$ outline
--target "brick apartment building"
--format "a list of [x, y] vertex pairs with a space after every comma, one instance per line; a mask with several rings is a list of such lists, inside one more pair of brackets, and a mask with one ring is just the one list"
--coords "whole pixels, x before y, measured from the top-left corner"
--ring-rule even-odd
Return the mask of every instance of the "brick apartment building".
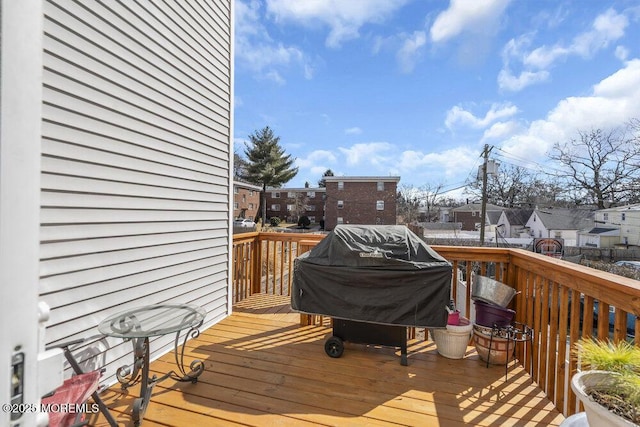
[[277, 217], [284, 221], [291, 223], [296, 223], [301, 216], [307, 216], [310, 220], [312, 224], [320, 222], [324, 216], [324, 206], [326, 189], [322, 187], [314, 188], [268, 188], [266, 196], [267, 214], [267, 218]]
[[233, 209], [233, 218], [245, 218], [255, 220], [258, 215], [258, 211], [260, 200], [260, 195], [261, 187], [259, 186], [239, 181], [233, 181], [233, 196], [234, 200]]
[[332, 230], [337, 224], [345, 224], [396, 225], [396, 205], [397, 185], [400, 180], [400, 176], [387, 176], [383, 177], [377, 176], [330, 176], [324, 177], [326, 184], [325, 219], [325, 230]]

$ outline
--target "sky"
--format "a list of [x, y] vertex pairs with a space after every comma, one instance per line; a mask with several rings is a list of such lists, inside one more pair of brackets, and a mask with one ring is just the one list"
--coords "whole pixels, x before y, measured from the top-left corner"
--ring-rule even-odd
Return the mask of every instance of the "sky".
[[491, 147], [491, 157], [503, 166], [516, 165], [538, 173], [553, 168], [546, 155], [555, 144], [577, 139], [580, 131], [619, 128], [633, 118], [640, 119], [640, 0], [235, 0], [234, 151], [242, 156], [250, 134], [269, 125], [286, 153], [294, 157], [299, 173], [285, 187], [315, 186], [328, 168], [337, 176], [401, 176], [400, 186], [442, 188], [451, 197], [460, 196], [460, 187], [477, 176], [485, 144]]

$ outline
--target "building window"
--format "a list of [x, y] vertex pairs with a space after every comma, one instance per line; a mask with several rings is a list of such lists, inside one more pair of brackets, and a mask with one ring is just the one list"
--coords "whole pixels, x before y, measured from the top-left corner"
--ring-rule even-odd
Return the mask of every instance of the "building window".
[[243, 194], [242, 197], [242, 202], [245, 203], [246, 203], [246, 195]]
[[311, 198], [315, 198], [315, 191], [308, 191], [307, 194], [308, 197]]
[[384, 201], [380, 200], [379, 199], [376, 203], [376, 210], [384, 210]]
[[337, 217], [337, 224], [343, 224], [344, 222], [343, 217]]
[[377, 183], [377, 191], [384, 191], [384, 182], [380, 181], [378, 182]]
[[295, 205], [293, 204], [288, 204], [287, 207], [287, 212], [291, 212], [295, 210]]
[[307, 205], [304, 207], [305, 211], [315, 211], [316, 209], [315, 205]]
[[344, 201], [342, 200], [338, 200], [337, 205], [338, 209], [342, 209], [344, 206]]
[[238, 187], [234, 186], [234, 194], [238, 194], [239, 192], [239, 191]]
[[280, 193], [278, 192], [272, 192], [272, 197], [275, 198], [280, 198]]
[[290, 198], [296, 198], [296, 194], [295, 192], [291, 192], [291, 191], [287, 193], [287, 197]]
[[316, 216], [310, 216], [308, 217], [311, 223], [315, 223], [316, 222], [315, 217]]
[[342, 181], [338, 181], [338, 190], [343, 190], [344, 188], [344, 182]]
[[249, 209], [252, 209], [250, 210], [254, 209], [254, 204], [253, 203], [249, 203]]
[[234, 209], [239, 209], [239, 204], [238, 202], [234, 202]]
[[603, 219], [604, 221], [608, 221], [608, 213], [603, 213]]
[[280, 211], [280, 205], [278, 204], [275, 204], [271, 205], [271, 211]]

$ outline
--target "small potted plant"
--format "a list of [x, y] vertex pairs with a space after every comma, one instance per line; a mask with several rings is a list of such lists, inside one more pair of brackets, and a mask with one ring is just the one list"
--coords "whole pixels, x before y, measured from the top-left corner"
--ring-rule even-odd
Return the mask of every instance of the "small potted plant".
[[582, 370], [573, 376], [571, 385], [574, 392], [584, 405], [588, 421], [591, 426], [638, 426], [640, 422], [640, 347], [636, 347], [625, 341], [615, 343], [587, 338], [577, 341], [572, 351], [573, 356], [577, 358], [579, 365]]

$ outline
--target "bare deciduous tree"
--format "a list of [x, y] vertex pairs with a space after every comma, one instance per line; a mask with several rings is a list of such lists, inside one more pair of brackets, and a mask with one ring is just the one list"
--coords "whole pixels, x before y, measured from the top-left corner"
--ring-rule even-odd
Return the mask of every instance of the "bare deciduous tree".
[[443, 187], [443, 184], [429, 185], [431, 184], [426, 184], [420, 187], [421, 205], [426, 207], [426, 221], [429, 222], [438, 221], [438, 213], [436, 207], [439, 203], [442, 197], [440, 193]]
[[625, 127], [608, 130], [598, 129], [587, 131], [579, 131], [577, 138], [565, 143], [556, 143], [549, 155], [550, 159], [559, 163], [561, 169], [556, 172], [556, 177], [560, 179], [568, 194], [572, 194], [575, 199], [585, 199], [589, 202], [597, 205], [599, 209], [605, 208], [608, 202], [614, 204], [625, 202], [631, 197], [634, 181], [637, 181], [640, 168], [640, 145], [638, 141], [638, 129], [637, 122], [632, 121]]

